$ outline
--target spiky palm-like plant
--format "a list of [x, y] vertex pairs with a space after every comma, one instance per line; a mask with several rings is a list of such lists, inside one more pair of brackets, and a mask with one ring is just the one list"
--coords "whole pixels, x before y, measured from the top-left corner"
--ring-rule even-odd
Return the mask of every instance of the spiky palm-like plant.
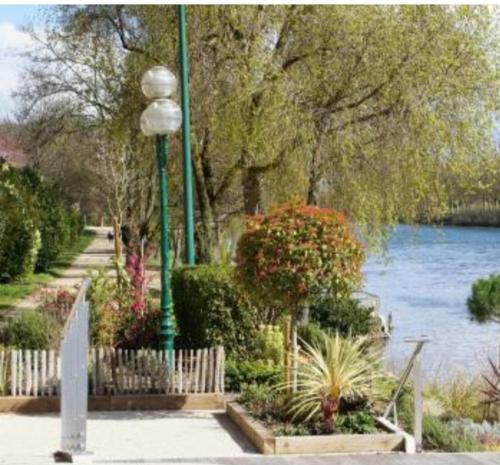
[[350, 338], [344, 338], [337, 333], [333, 335], [324, 334], [323, 338], [320, 343], [315, 346], [302, 342], [303, 347], [301, 361], [299, 365], [297, 391], [292, 400], [290, 411], [295, 416], [305, 416], [306, 422], [319, 412], [322, 413], [325, 431], [329, 432], [333, 431], [334, 417], [342, 399], [356, 399], [370, 397], [373, 392], [373, 381], [382, 375], [378, 355], [369, 345], [366, 337]]

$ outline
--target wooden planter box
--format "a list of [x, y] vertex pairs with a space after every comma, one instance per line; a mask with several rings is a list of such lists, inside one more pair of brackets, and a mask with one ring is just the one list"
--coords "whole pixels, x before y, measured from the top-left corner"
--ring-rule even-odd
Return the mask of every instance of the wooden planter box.
[[276, 436], [260, 422], [252, 418], [244, 407], [235, 402], [228, 402], [226, 407], [227, 413], [234, 423], [239, 426], [242, 431], [252, 444], [263, 454], [310, 454], [333, 453], [377, 453], [399, 451], [413, 453], [415, 449], [414, 438], [385, 419], [377, 419], [380, 427], [387, 431], [383, 433], [367, 434], [353, 434], [310, 436]]
[[[219, 410], [224, 409], [225, 402], [223, 394], [213, 393], [201, 393], [197, 394], [179, 394], [125, 395], [93, 396], [88, 397], [88, 411], [144, 410]], [[40, 397], [28, 396], [0, 397], [0, 413], [47, 413], [60, 411], [60, 397]]]

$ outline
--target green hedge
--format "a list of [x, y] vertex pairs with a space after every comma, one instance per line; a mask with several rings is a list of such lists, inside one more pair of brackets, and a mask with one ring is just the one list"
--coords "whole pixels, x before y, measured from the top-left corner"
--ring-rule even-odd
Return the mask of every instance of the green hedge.
[[313, 323], [317, 323], [324, 330], [336, 331], [344, 336], [353, 335], [351, 336], [366, 335], [372, 333], [379, 329], [380, 323], [378, 319], [373, 316], [373, 309], [365, 307], [357, 300], [348, 298], [338, 299], [330, 297], [324, 299], [310, 309], [310, 318]]
[[174, 269], [172, 275], [172, 291], [175, 315], [178, 331], [177, 342], [183, 347], [196, 348], [223, 345], [229, 355], [233, 355], [237, 357], [246, 357], [254, 352], [256, 338], [258, 331], [258, 317], [256, 308], [250, 304], [248, 299], [235, 284], [232, 278], [233, 271], [230, 267], [202, 265], [194, 267], [183, 267]]
[[62, 251], [82, 233], [81, 215], [68, 207], [55, 187], [51, 186], [41, 179], [35, 171], [27, 167], [19, 169], [9, 165], [0, 159], [0, 210], [2, 214], [0, 218], [0, 282], [7, 282], [22, 278], [30, 274], [34, 271], [45, 271], [52, 265]]

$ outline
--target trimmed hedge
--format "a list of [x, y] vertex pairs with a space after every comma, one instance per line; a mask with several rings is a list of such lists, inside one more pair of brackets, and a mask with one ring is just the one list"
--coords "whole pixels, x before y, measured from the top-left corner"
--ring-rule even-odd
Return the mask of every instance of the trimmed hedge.
[[0, 210], [2, 214], [0, 218], [0, 282], [7, 282], [22, 278], [36, 271], [45, 271], [52, 265], [62, 251], [81, 234], [83, 227], [80, 214], [67, 207], [57, 189], [43, 181], [35, 171], [27, 167], [19, 169], [9, 165], [0, 159]]
[[324, 330], [329, 330], [338, 332], [344, 336], [353, 336], [366, 335], [374, 332], [379, 329], [380, 323], [377, 318], [373, 315], [373, 309], [365, 307], [356, 299], [346, 298], [337, 299], [332, 297], [328, 297], [323, 299], [310, 309], [310, 318], [312, 322], [316, 323]]
[[247, 357], [255, 351], [255, 344], [258, 332], [258, 317], [257, 310], [232, 280], [233, 271], [231, 267], [203, 265], [192, 267], [183, 267], [174, 269], [172, 275], [172, 294], [174, 305], [174, 311], [179, 333], [176, 342], [182, 347], [197, 348], [223, 345], [227, 353], [236, 357]]

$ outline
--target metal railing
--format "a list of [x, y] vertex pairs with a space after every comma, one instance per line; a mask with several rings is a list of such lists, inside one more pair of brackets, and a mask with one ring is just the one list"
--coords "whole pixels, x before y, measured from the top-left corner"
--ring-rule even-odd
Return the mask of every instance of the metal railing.
[[60, 383], [61, 403], [61, 453], [67, 455], [70, 459], [74, 455], [83, 455], [86, 451], [86, 429], [88, 385], [88, 376], [89, 328], [89, 304], [86, 298], [86, 293], [91, 281], [87, 278], [83, 282], [73, 306], [63, 331], [63, 337], [60, 348], [61, 362], [61, 379]]
[[430, 338], [426, 336], [422, 336], [417, 338], [406, 338], [404, 342], [416, 344], [414, 349], [402, 374], [392, 398], [387, 406], [383, 415], [383, 419], [388, 419], [391, 413], [393, 414], [394, 423], [397, 427], [397, 402], [402, 392], [404, 386], [413, 372], [414, 404], [414, 427], [413, 435], [415, 439], [415, 447], [417, 452], [422, 451], [422, 422], [423, 416], [422, 393], [421, 353], [425, 343], [430, 342]]

